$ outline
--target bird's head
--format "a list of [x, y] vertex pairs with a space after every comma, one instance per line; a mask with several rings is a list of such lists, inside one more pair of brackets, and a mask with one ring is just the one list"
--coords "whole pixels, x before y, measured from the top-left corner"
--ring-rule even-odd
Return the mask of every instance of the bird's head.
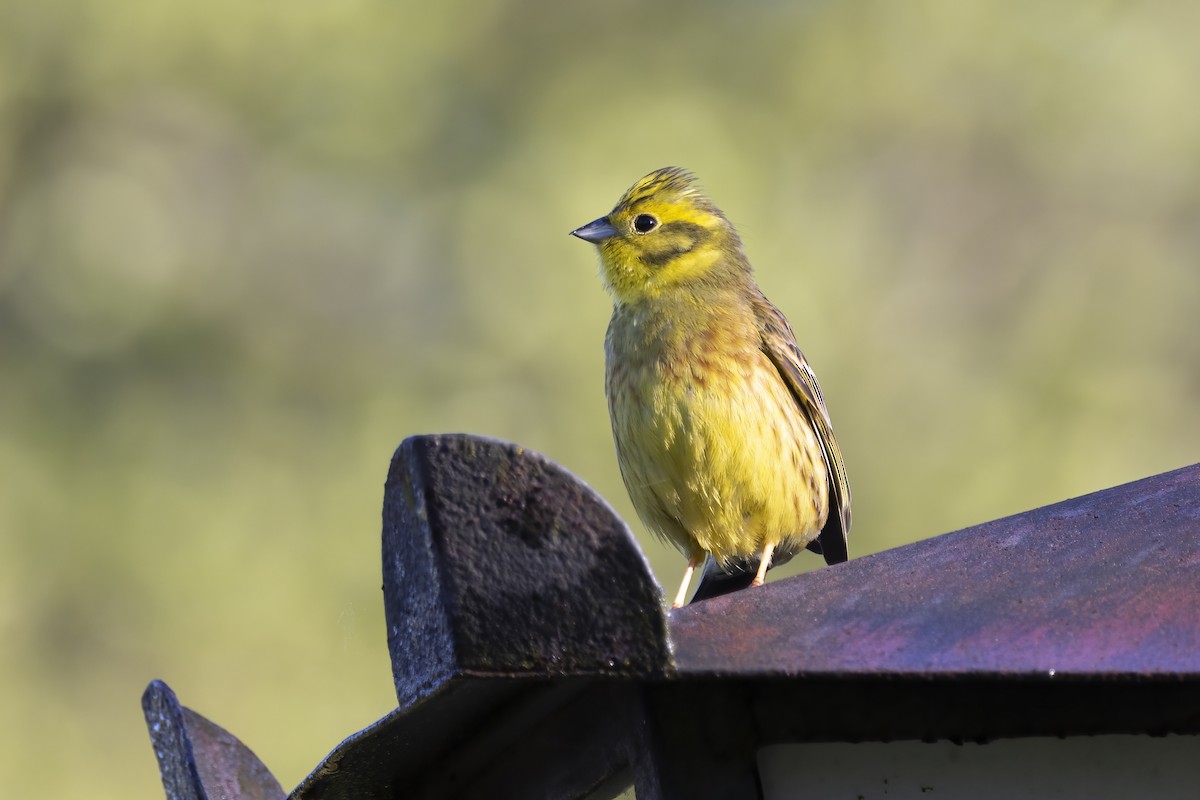
[[692, 174], [678, 167], [668, 167], [650, 173], [628, 190], [609, 214], [571, 232], [575, 236], [597, 245], [600, 253], [603, 275], [616, 303], [630, 303], [654, 298], [669, 290], [678, 288], [697, 289], [707, 285], [725, 286], [748, 275], [749, 271], [736, 231], [721, 211], [700, 191]]

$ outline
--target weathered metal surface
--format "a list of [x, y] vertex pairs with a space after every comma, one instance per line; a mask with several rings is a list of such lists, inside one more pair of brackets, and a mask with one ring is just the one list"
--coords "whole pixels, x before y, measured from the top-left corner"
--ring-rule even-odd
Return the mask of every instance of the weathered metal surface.
[[285, 794], [281, 786], [252, 751], [231, 734], [199, 714], [180, 705], [173, 691], [163, 681], [153, 681], [143, 693], [142, 705], [168, 800], [282, 800]]
[[631, 700], [638, 688], [636, 681], [589, 681], [581, 685], [562, 684], [509, 709], [507, 715], [489, 717], [472, 730], [473, 736], [452, 752], [452, 757], [423, 772], [416, 796], [430, 799], [451, 798], [494, 800], [501, 797], [525, 798], [530, 797], [571, 799], [583, 797], [614, 776], [619, 779], [632, 757], [626, 747], [627, 733], [632, 725]]
[[[638, 545], [623, 522], [601, 498], [569, 472], [538, 454], [504, 442], [464, 435], [410, 437], [395, 453], [385, 490], [383, 544], [385, 612], [399, 711], [342, 743], [292, 794], [306, 800], [376, 796], [441, 797], [494, 797], [496, 775], [517, 776], [508, 764], [528, 764], [537, 752], [559, 751], [556, 771], [602, 779], [618, 766], [615, 759], [599, 760], [597, 747], [563, 746], [584, 736], [577, 717], [566, 719], [563, 708], [602, 708], [609, 683], [665, 677], [671, 665], [661, 594]], [[570, 796], [566, 778], [553, 782], [551, 765], [542, 762], [540, 773], [524, 771], [521, 785], [541, 796]]]
[[207, 800], [182, 712], [182, 708], [173, 692], [163, 681], [153, 681], [142, 695], [142, 705], [153, 748], [159, 765], [161, 779], [168, 800]]
[[[1200, 465], [676, 610], [666, 622], [659, 590], [627, 528], [593, 492], [557, 465], [512, 445], [462, 435], [408, 439], [396, 452], [386, 487], [384, 514], [384, 587], [389, 644], [400, 709], [340, 744], [290, 796], [295, 800], [349, 800], [353, 798], [580, 798], [602, 786], [608, 792], [634, 778], [640, 798], [760, 796], [755, 757], [759, 746], [780, 742], [915, 739], [985, 740], [1005, 736], [1200, 732]], [[178, 705], [168, 688], [155, 682], [143, 698], [169, 798], [281, 797], [278, 785], [237, 739]], [[265, 789], [258, 795], [228, 781], [242, 763]]]
[[290, 800], [355, 800], [369, 798], [492, 800], [505, 797], [581, 798], [632, 761], [625, 745], [631, 724], [630, 695], [638, 690], [639, 682], [622, 680], [493, 678], [458, 682], [452, 691], [443, 692], [404, 711], [396, 711], [343, 742], [290, 794]]
[[644, 687], [637, 722], [625, 732], [635, 755], [636, 795], [639, 800], [677, 800], [683, 798], [728, 798], [732, 800], [759, 800], [762, 792], [755, 759], [760, 740], [751, 695], [745, 688], [732, 683], [719, 687], [688, 681], [656, 684]]
[[959, 677], [1003, 675], [1062, 681], [1081, 676], [1200, 677], [1200, 464], [856, 560], [753, 590], [707, 601], [672, 612], [671, 629], [680, 676], [699, 677], [835, 676], [842, 681], [874, 676]]
[[984, 742], [1007, 737], [1040, 736], [1200, 734], [1200, 682], [1193, 677], [1147, 678], [1137, 676], [1036, 679], [1004, 672], [996, 675], [964, 676], [827, 678], [764, 678], [756, 680], [679, 681], [670, 685], [675, 690], [685, 686], [700, 703], [711, 692], [743, 691], [753, 715], [758, 744], [814, 741], [842, 741], [944, 740]]
[[385, 615], [398, 701], [403, 709], [456, 676], [606, 676], [648, 677], [664, 674], [670, 660], [660, 590], [641, 551], [626, 525], [596, 493], [560, 466], [535, 453], [505, 442], [465, 435], [415, 436], [402, 443], [394, 457], [385, 490], [383, 543]]

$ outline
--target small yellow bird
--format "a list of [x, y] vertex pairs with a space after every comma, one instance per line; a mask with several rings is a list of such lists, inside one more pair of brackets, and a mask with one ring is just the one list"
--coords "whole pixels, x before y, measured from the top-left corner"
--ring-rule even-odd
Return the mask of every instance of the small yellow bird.
[[819, 387], [785, 317], [761, 294], [735, 228], [684, 169], [669, 167], [652, 172], [629, 189], [609, 214], [571, 232], [598, 247], [603, 276], [615, 306], [606, 337], [606, 391], [620, 471], [637, 513], [652, 532], [676, 545], [689, 559], [674, 607], [683, 605], [695, 568], [708, 556], [722, 573], [754, 572], [753, 585], [762, 585], [768, 567], [785, 562], [804, 546], [823, 554], [829, 564], [846, 560], [851, 496], [844, 464]]

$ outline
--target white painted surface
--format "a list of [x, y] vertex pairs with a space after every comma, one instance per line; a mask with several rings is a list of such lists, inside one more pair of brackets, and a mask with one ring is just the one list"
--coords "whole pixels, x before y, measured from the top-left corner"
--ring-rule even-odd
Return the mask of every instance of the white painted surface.
[[1007, 739], [983, 745], [909, 742], [846, 744], [793, 744], [760, 749], [758, 759], [765, 800], [986, 800], [1049, 799], [1058, 800], [1200, 800], [1200, 736], [1115, 736]]

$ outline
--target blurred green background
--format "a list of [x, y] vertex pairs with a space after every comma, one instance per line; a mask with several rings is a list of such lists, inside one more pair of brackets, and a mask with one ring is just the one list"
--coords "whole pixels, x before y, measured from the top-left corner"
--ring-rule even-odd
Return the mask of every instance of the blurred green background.
[[[861, 555], [1200, 460], [1200, 102], [1200, 5], [1172, 2], [905, 2], [610, 3], [575, 7], [544, 2], [100, 2], [0, 0], [0, 796], [114, 798], [161, 796], [137, 698], [150, 678], [165, 677], [188, 704], [232, 730], [291, 788], [338, 741], [394, 707], [381, 607], [378, 531], [382, 485], [393, 446], [410, 433], [465, 430], [514, 440], [566, 464], [635, 521], [614, 463], [603, 393], [602, 339], [609, 312], [593, 249], [566, 232], [607, 211], [632, 180], [667, 163], [691, 167], [741, 230], [765, 292], [788, 314], [822, 381], [855, 487], [853, 553]], [[674, 587], [683, 558], [646, 542], [660, 580]]]

